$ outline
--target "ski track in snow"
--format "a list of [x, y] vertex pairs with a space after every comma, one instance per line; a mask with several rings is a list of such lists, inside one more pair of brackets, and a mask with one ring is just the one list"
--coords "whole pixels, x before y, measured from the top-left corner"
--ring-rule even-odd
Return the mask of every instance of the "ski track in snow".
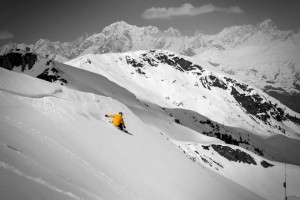
[[[65, 148], [52, 139], [46, 135], [22, 122], [18, 121], [7, 116], [0, 115], [0, 119], [7, 121], [20, 128], [26, 133], [32, 136], [44, 145], [44, 148], [48, 147], [52, 152], [58, 155], [64, 155], [64, 159], [65, 158], [75, 164], [73, 165], [65, 165], [76, 174], [76, 179], [81, 179], [86, 177], [80, 174], [79, 168], [85, 172], [85, 175], [89, 175], [89, 177], [93, 177], [99, 183], [104, 186], [118, 195], [123, 199], [125, 198], [129, 200], [133, 199], [136, 200], [143, 200], [134, 193], [130, 191], [124, 186], [119, 184], [114, 180], [110, 178], [102, 172], [98, 170], [86, 162], [66, 148]], [[71, 193], [63, 191], [48, 183], [40, 178], [37, 178], [27, 175], [9, 164], [5, 163], [0, 160], [0, 167], [7, 169], [24, 177], [36, 182], [44, 185], [54, 190], [65, 194], [77, 199], [81, 199]], [[79, 185], [73, 181], [57, 172], [53, 171], [52, 173], [59, 178], [68, 183], [92, 197], [96, 199], [102, 199], [97, 195], [90, 192], [84, 189]], [[75, 165], [76, 167], [71, 168]], [[10, 145], [6, 145], [7, 147]]]
[[10, 171], [21, 176], [26, 178], [37, 183], [45, 186], [57, 192], [61, 193], [70, 197], [74, 199], [78, 199], [80, 200], [81, 198], [77, 196], [70, 192], [64, 191], [51, 184], [40, 178], [33, 177], [29, 175], [28, 175], [20, 170], [0, 160], [0, 167]]
[[62, 89], [60, 88], [56, 88], [53, 92], [49, 94], [50, 93], [40, 94], [22, 94], [24, 93], [10, 91], [2, 88], [0, 88], [0, 90], [1, 92], [10, 94], [15, 96], [24, 97], [36, 99], [35, 98], [37, 99], [45, 97], [57, 97], [54, 95], [56, 95], [62, 92]]

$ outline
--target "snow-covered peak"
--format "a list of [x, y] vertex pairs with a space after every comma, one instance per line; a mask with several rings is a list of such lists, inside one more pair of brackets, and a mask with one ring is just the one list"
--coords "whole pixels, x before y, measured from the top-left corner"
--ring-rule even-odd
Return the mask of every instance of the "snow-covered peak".
[[177, 29], [175, 29], [171, 27], [166, 30], [164, 32], [169, 35], [175, 37], [181, 37], [182, 35], [182, 33]]
[[45, 56], [51, 54], [52, 54], [52, 53], [55, 49], [55, 44], [57, 44], [57, 42], [51, 42], [50, 40], [46, 39], [39, 39], [34, 46], [33, 51], [39, 53], [40, 55]]
[[157, 27], [153, 26], [145, 26], [147, 27], [143, 27], [143, 31], [145, 35], [154, 35], [158, 33], [160, 31]]
[[118, 21], [120, 22], [116, 22], [106, 27], [102, 30], [102, 33], [107, 36], [107, 35], [123, 33], [123, 32], [134, 31], [133, 29], [135, 29], [138, 27], [131, 25], [130, 25], [127, 23], [123, 21]]
[[227, 28], [223, 29], [220, 33], [216, 35], [215, 39], [215, 43], [217, 43], [225, 48], [231, 47], [229, 48], [235, 47], [242, 44], [253, 35], [254, 31], [254, 29], [252, 25], [244, 25], [242, 26], [234, 26]]
[[[128, 23], [123, 21], [119, 21], [119, 22], [114, 23], [104, 28], [101, 33], [108, 37], [112, 35], [122, 35], [127, 34], [131, 36], [132, 37], [148, 36], [152, 36], [160, 32], [160, 31], [157, 27], [153, 26], [140, 27], [128, 24]], [[179, 33], [178, 29], [176, 32], [175, 29], [168, 30], [172, 32], [169, 32], [174, 34], [174, 33], [178, 34]]]
[[295, 34], [293, 31], [289, 30], [283, 31], [279, 30], [273, 21], [269, 19], [266, 20], [260, 23], [256, 26], [256, 30], [258, 35], [261, 33], [262, 33], [268, 36], [269, 38], [265, 40], [276, 41], [284, 41], [288, 39]]
[[39, 46], [42, 45], [47, 44], [47, 45], [52, 43], [53, 42], [48, 39], [39, 39], [35, 44], [35, 46]]
[[266, 19], [266, 20], [258, 24], [257, 23], [257, 28], [260, 29], [269, 30], [273, 30], [277, 29], [275, 22], [270, 19]]

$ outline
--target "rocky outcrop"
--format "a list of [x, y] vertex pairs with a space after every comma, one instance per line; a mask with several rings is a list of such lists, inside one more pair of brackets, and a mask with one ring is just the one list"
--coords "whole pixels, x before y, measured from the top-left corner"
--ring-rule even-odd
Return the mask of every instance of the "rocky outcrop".
[[[24, 72], [28, 75], [50, 82], [57, 82], [62, 85], [66, 85], [68, 81], [61, 76], [62, 72], [57, 68], [55, 66], [55, 62], [51, 59], [44, 58], [40, 57], [36, 54], [31, 52], [25, 52], [21, 50], [17, 49], [13, 49], [15, 50], [12, 50], [8, 53], [0, 56], [0, 67], [7, 69], [11, 71]], [[22, 70], [16, 69], [14, 68], [19, 68]], [[41, 75], [37, 73], [42, 72]]]
[[232, 149], [232, 148], [228, 146], [216, 145], [211, 145], [212, 148], [222, 156], [231, 161], [237, 162], [241, 162], [249, 164], [257, 165], [254, 158], [248, 154], [238, 149]]
[[262, 162], [261, 160], [261, 165], [265, 168], [273, 167], [274, 165], [267, 162], [268, 161], [263, 160]]
[[11, 70], [15, 67], [20, 67], [22, 72], [23, 71], [26, 70], [24, 69], [30, 70], [34, 65], [37, 60], [37, 55], [29, 52], [25, 53], [18, 52], [18, 50], [16, 50], [0, 56], [0, 65], [1, 67], [6, 69]]
[[53, 83], [53, 82], [57, 82], [61, 85], [65, 85], [67, 84], [67, 80], [61, 77], [63, 76], [60, 76], [60, 70], [55, 68], [47, 68], [43, 73], [37, 76], [37, 78]]

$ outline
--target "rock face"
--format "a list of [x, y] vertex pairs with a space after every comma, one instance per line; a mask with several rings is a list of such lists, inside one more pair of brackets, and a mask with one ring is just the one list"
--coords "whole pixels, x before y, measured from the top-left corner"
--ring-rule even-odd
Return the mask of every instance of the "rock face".
[[50, 68], [45, 69], [42, 74], [38, 75], [37, 78], [50, 82], [57, 82], [61, 84], [59, 85], [66, 85], [68, 83], [66, 79], [62, 78], [63, 77], [59, 74], [61, 74], [61, 70], [54, 67], [50, 67]]
[[0, 66], [6, 69], [11, 70], [15, 67], [20, 67], [23, 72], [25, 69], [30, 70], [36, 62], [37, 60], [37, 55], [33, 53], [27, 53], [29, 52], [24, 53], [20, 53], [17, 51], [13, 52], [13, 51], [4, 55], [0, 55]]
[[45, 81], [54, 82], [58, 83], [62, 85], [66, 85], [67, 84], [67, 80], [62, 77], [61, 74], [62, 74], [61, 70], [55, 67], [55, 62], [51, 59], [43, 58], [34, 53], [30, 52], [25, 52], [19, 49], [13, 49], [8, 53], [0, 56], [0, 67], [4, 68], [8, 70], [13, 71], [24, 73], [37, 78], [45, 80]]
[[254, 158], [248, 154], [243, 151], [242, 151], [238, 149], [232, 149], [232, 148], [228, 146], [216, 145], [211, 145], [213, 149], [217, 152], [222, 156], [226, 158], [231, 161], [240, 162], [246, 163], [249, 164], [257, 165]]

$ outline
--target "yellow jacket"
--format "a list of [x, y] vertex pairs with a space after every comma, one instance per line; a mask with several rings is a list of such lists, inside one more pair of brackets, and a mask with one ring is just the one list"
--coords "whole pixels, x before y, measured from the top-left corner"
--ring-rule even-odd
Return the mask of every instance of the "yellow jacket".
[[113, 122], [112, 123], [116, 126], [118, 126], [122, 123], [125, 128], [125, 124], [123, 119], [122, 114], [108, 114], [107, 117], [113, 118]]

